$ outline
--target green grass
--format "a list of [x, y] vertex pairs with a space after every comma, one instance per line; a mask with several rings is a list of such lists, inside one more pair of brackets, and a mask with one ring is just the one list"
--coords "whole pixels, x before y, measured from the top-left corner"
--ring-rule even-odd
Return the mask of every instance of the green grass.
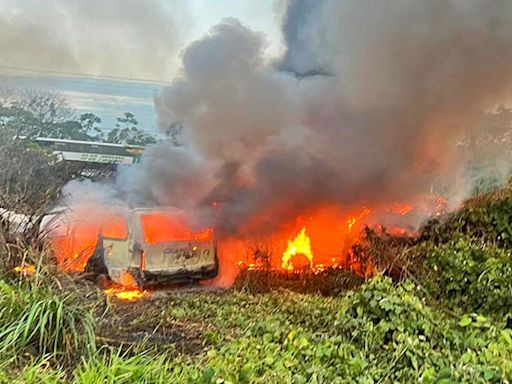
[[[418, 293], [418, 287], [409, 281], [394, 285], [390, 279], [379, 277], [342, 297], [328, 297], [296, 293], [285, 290], [256, 295], [246, 292], [231, 291], [224, 293], [181, 294], [169, 300], [167, 313], [162, 314], [172, 321], [201, 327], [206, 349], [198, 355], [182, 355], [176, 356], [133, 349], [102, 349], [92, 356], [84, 355], [75, 363], [62, 366], [51, 356], [52, 344], [48, 358], [35, 357], [17, 370], [12, 369], [0, 377], [0, 382], [37, 383], [173, 383], [338, 383], [417, 382], [434, 383], [467, 382], [476, 383], [510, 381], [512, 376], [512, 334], [505, 324], [480, 315], [460, 312], [450, 315], [429, 305]], [[38, 346], [38, 338], [30, 340]]]
[[5, 371], [0, 371], [0, 384], [59, 384], [64, 382], [65, 378], [65, 373], [61, 370], [52, 369], [50, 362], [46, 359], [39, 359], [27, 363], [16, 375], [10, 374]]
[[132, 384], [169, 383], [176, 382], [176, 378], [173, 374], [172, 369], [173, 362], [164, 355], [156, 356], [143, 352], [128, 355], [118, 350], [104, 350], [93, 358], [88, 360], [84, 360], [75, 370], [73, 374], [73, 382], [87, 384]]
[[21, 281], [10, 284], [0, 280], [0, 356], [11, 356], [14, 360], [23, 353], [27, 353], [37, 356], [43, 356], [49, 354], [56, 360], [71, 361], [76, 355], [89, 350], [94, 350], [95, 343], [93, 314], [77, 302], [77, 298], [71, 293], [56, 294], [50, 287]]
[[235, 382], [263, 383], [268, 382], [300, 383], [313, 382], [358, 382], [448, 382], [500, 382], [512, 376], [512, 347], [510, 330], [482, 316], [459, 314], [453, 317], [427, 305], [417, 294], [417, 287], [411, 281], [395, 286], [389, 279], [378, 278], [343, 297], [330, 298], [286, 292], [277, 292], [256, 296], [240, 293], [221, 295], [185, 296], [174, 302], [170, 314], [181, 321], [209, 324], [209, 341], [212, 347], [199, 364], [193, 364], [195, 377], [206, 374], [214, 382], [219, 379]]

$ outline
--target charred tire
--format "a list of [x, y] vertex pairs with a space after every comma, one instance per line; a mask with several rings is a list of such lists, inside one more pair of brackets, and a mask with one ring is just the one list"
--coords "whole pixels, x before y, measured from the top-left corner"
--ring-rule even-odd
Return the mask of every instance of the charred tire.
[[103, 289], [104, 289], [108, 288], [111, 284], [111, 281], [107, 274], [98, 274], [95, 279], [95, 284], [99, 287]]

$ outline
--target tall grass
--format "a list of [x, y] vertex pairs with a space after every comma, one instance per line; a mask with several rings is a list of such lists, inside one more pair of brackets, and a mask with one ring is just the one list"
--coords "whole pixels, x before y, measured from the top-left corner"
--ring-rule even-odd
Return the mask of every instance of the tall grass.
[[[94, 318], [91, 310], [81, 303], [81, 299], [71, 288], [75, 284], [66, 284], [67, 289], [63, 289], [63, 283], [71, 279], [58, 273], [51, 257], [51, 250], [48, 243], [38, 229], [38, 225], [25, 227], [19, 231], [11, 231], [4, 220], [0, 219], [0, 359], [4, 366], [21, 360], [20, 356], [38, 359], [44, 356], [49, 357], [51, 361], [61, 363], [74, 361], [81, 353], [95, 350]], [[16, 272], [15, 267], [21, 267], [21, 271]], [[24, 268], [30, 266], [30, 271]]]
[[53, 369], [49, 359], [44, 358], [35, 360], [26, 365], [13, 377], [6, 372], [0, 372], [0, 384], [61, 384], [65, 382], [65, 372], [61, 370]]
[[155, 356], [145, 352], [130, 355], [120, 350], [113, 350], [109, 349], [103, 353], [99, 353], [92, 358], [84, 361], [74, 370], [74, 383], [87, 384], [141, 384], [182, 382], [174, 371], [174, 362], [164, 355]]
[[[50, 359], [38, 359], [24, 366], [20, 371], [13, 374], [2, 373], [0, 369], [0, 384], [58, 384], [62, 383], [85, 384], [145, 384], [190, 382], [191, 378], [190, 374], [196, 367], [188, 367], [181, 361], [174, 361], [163, 355], [154, 355], [147, 352], [133, 353], [136, 351], [124, 352], [120, 349], [105, 348], [95, 355], [81, 361], [73, 369], [66, 372], [52, 365]], [[192, 382], [202, 382], [196, 380]]]
[[11, 283], [0, 281], [0, 354], [4, 356], [10, 356], [14, 359], [22, 353], [26, 352], [38, 356], [50, 354], [55, 361], [71, 361], [76, 355], [95, 349], [94, 319], [91, 311], [78, 302], [72, 294], [57, 294], [49, 287], [42, 285], [32, 285], [25, 282]]

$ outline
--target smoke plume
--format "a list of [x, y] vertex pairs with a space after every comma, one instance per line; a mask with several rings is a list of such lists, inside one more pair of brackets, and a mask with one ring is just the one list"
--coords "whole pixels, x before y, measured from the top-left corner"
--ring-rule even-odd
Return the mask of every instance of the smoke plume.
[[[505, 1], [466, 0], [462, 1], [386, 0], [377, 2], [366, 0], [297, 0], [289, 2], [283, 24], [283, 32], [287, 48], [283, 57], [269, 64], [265, 57], [265, 37], [230, 19], [211, 29], [208, 35], [190, 45], [183, 55], [182, 75], [163, 90], [155, 102], [162, 129], [175, 121], [183, 121], [191, 141], [186, 148], [195, 161], [167, 162], [162, 168], [181, 163], [183, 172], [162, 170], [158, 161], [150, 162], [148, 154], [144, 176], [151, 179], [144, 183], [158, 190], [149, 192], [156, 201], [189, 201], [191, 196], [200, 203], [220, 202], [219, 224], [227, 234], [272, 231], [291, 218], [325, 205], [347, 207], [375, 202], [412, 201], [420, 195], [433, 191], [459, 201], [467, 192], [466, 168], [475, 147], [456, 144], [464, 137], [474, 138], [482, 133], [482, 112], [510, 98], [512, 81], [512, 3]], [[193, 173], [184, 170], [192, 166]]]

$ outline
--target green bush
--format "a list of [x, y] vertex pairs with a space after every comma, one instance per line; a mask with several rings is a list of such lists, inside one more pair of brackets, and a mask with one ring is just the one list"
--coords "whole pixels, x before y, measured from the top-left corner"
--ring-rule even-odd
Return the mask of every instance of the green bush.
[[351, 383], [402, 382], [499, 382], [510, 379], [512, 371], [512, 347], [510, 330], [495, 326], [488, 318], [474, 314], [452, 317], [428, 305], [427, 301], [418, 295], [418, 286], [407, 280], [395, 285], [390, 279], [379, 276], [343, 297], [322, 297], [281, 291], [255, 296], [242, 292], [234, 292], [229, 294], [185, 295], [174, 300], [170, 314], [175, 320], [208, 325], [209, 352], [194, 362], [180, 362], [181, 382], [213, 383], [219, 380], [235, 383], [255, 383], [278, 382], [288, 383], [325, 382]]
[[418, 287], [410, 281], [394, 286], [390, 279], [378, 277], [374, 279], [359, 290], [348, 294], [344, 300], [343, 310], [337, 324], [342, 334], [368, 356], [374, 356], [379, 362], [375, 370], [370, 374], [373, 379], [380, 377], [390, 381], [407, 382], [407, 378], [425, 382], [479, 382], [497, 382], [505, 378], [509, 380], [512, 373], [512, 365], [507, 361], [512, 356], [511, 331], [495, 328], [486, 317], [475, 315], [464, 315], [460, 318], [449, 318], [443, 313], [426, 305], [424, 299], [420, 299], [416, 294]]
[[426, 224], [422, 230], [420, 240], [432, 240], [437, 243], [444, 243], [453, 241], [457, 237], [463, 236], [475, 239], [479, 239], [485, 242], [495, 244], [501, 247], [512, 247], [512, 185], [506, 187], [487, 194], [481, 195], [465, 202], [461, 209], [448, 214], [438, 220], [434, 220]]
[[418, 246], [415, 251], [424, 254], [420, 273], [418, 277], [429, 293], [437, 300], [444, 301], [441, 305], [451, 308], [500, 316], [509, 313], [512, 307], [512, 254], [510, 250], [460, 237], [459, 240], [439, 245], [424, 243]]
[[379, 349], [394, 341], [398, 335], [415, 336], [424, 341], [433, 341], [440, 335], [438, 330], [441, 319], [439, 314], [423, 303], [415, 294], [415, 286], [409, 280], [394, 288], [390, 279], [377, 277], [360, 289], [349, 293], [344, 299], [337, 325], [342, 332], [354, 342], [362, 346]]

